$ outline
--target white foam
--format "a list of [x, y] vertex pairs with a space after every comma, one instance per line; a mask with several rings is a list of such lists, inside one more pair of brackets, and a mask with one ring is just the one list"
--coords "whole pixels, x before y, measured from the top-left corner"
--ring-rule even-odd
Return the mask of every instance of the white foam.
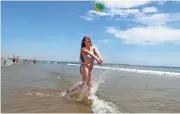
[[62, 77], [58, 76], [57, 75], [57, 79], [62, 79]]
[[[77, 94], [74, 94], [71, 96], [68, 95], [66, 96], [68, 100], [83, 101], [87, 103], [90, 101], [91, 101], [91, 109], [93, 112], [94, 113], [119, 113], [118, 109], [115, 104], [111, 103], [113, 102], [108, 102], [99, 98], [95, 95], [95, 91], [96, 92], [98, 87], [97, 88], [97, 84], [94, 91], [93, 89], [93, 91], [91, 97], [88, 97], [88, 92], [86, 91], [80, 91], [75, 93]], [[67, 94], [64, 92], [62, 92], [62, 96], [64, 96]], [[98, 83], [98, 85], [99, 87], [100, 83]]]
[[118, 108], [115, 106], [116, 105], [110, 102], [108, 102], [104, 100], [99, 99], [97, 96], [94, 96], [92, 99], [92, 106], [91, 107], [93, 112], [96, 113], [119, 113]]
[[109, 73], [113, 72], [110, 70], [108, 70], [104, 72], [96, 72], [96, 76], [92, 77], [95, 78], [96, 78], [93, 85], [93, 89], [91, 90], [92, 94], [92, 104], [91, 108], [94, 113], [118, 113], [120, 112], [116, 106], [116, 105], [111, 102], [106, 101], [99, 98], [94, 94], [97, 92], [97, 91], [100, 85], [100, 84], [104, 83], [104, 82], [107, 78], [108, 77], [108, 73]]
[[4, 64], [6, 65], [1, 65], [2, 67], [9, 66], [13, 64], [13, 62], [9, 63]]
[[[122, 68], [108, 67], [98, 66], [94, 66], [94, 68], [104, 69], [111, 70], [121, 71], [130, 72], [138, 73], [145, 74], [151, 74], [165, 76], [173, 76], [179, 78], [180, 77], [180, 73], [176, 72], [167, 72], [161, 71], [147, 70], [134, 69], [126, 68]], [[72, 64], [68, 63], [67, 65], [80, 66], [79, 64]]]
[[[5, 58], [1, 59], [0, 63], [1, 61], [1, 66], [3, 67], [12, 65], [13, 63], [10, 59], [6, 58]], [[4, 60], [6, 60], [6, 64], [4, 65], [3, 66]]]
[[[94, 113], [119, 113], [119, 111], [115, 104], [114, 104], [111, 102], [106, 101], [99, 98], [94, 94], [97, 92], [98, 88], [102, 82], [103, 84], [106, 79], [108, 75], [108, 73], [113, 72], [110, 70], [108, 70], [102, 73], [103, 72], [96, 72], [96, 76], [92, 77], [97, 79], [94, 79], [93, 89], [91, 91], [91, 96], [92, 97], [88, 97], [88, 99], [90, 98], [92, 101], [91, 109], [93, 112]], [[68, 65], [70, 65], [81, 66], [78, 64], [72, 64], [68, 63]]]
[[63, 92], [62, 92], [58, 95], [61, 96], [62, 96], [62, 97], [66, 95], [67, 92], [65, 91]]
[[97, 91], [99, 86], [103, 81], [99, 83], [95, 82], [97, 83], [95, 84], [93, 89], [92, 92], [91, 100], [92, 100], [91, 110], [95, 113], [119, 113], [119, 111], [115, 104], [114, 104], [111, 102], [106, 101], [99, 98], [95, 95], [96, 91]]
[[25, 94], [27, 95], [31, 95], [44, 96], [55, 96], [51, 94], [46, 94], [38, 92], [29, 92]]
[[[180, 77], [180, 73], [174, 72], [165, 72], [161, 71], [145, 70], [133, 69], [125, 68], [109, 67], [98, 66], [94, 66], [94, 68], [104, 69], [108, 69], [106, 71], [100, 72], [96, 72], [94, 77], [92, 78], [96, 78], [94, 82], [92, 91], [92, 95], [91, 100], [92, 98], [92, 104], [91, 108], [94, 113], [121, 113], [116, 106], [116, 105], [111, 102], [106, 101], [99, 98], [94, 94], [97, 92], [97, 91], [101, 83], [105, 83], [104, 82], [108, 76], [108, 73], [112, 73], [112, 71], [119, 71], [132, 72], [146, 74], [151, 74], [167, 76], [171, 76]], [[81, 66], [78, 64], [73, 64], [69, 63], [66, 65]]]
[[81, 65], [79, 64], [75, 64], [67, 63], [67, 65], [79, 66]]

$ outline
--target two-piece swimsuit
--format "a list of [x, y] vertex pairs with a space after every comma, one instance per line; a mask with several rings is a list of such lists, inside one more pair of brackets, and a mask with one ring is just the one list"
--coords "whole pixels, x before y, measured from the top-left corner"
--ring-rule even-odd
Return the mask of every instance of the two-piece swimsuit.
[[[93, 58], [88, 54], [84, 55], [86, 56], [83, 56], [84, 61], [89, 61]], [[82, 62], [81, 61], [81, 66], [83, 66], [87, 68], [89, 70], [91, 69], [87, 66]]]

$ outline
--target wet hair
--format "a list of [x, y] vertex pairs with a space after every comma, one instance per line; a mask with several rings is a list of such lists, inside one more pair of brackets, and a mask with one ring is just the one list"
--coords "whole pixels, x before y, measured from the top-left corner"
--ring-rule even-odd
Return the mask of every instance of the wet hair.
[[[90, 37], [88, 36], [84, 36], [81, 43], [81, 48], [86, 47], [85, 43], [85, 39], [89, 39], [89, 41], [91, 44], [92, 47], [92, 42]], [[84, 59], [80, 50], [80, 61], [83, 62], [84, 62]]]

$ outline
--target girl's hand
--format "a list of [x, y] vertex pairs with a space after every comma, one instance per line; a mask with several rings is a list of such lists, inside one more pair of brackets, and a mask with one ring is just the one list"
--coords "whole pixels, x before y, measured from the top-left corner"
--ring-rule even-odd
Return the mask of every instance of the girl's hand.
[[103, 64], [103, 60], [101, 59], [100, 58], [101, 64]]
[[98, 64], [102, 65], [103, 63], [103, 62], [99, 57], [97, 60]]

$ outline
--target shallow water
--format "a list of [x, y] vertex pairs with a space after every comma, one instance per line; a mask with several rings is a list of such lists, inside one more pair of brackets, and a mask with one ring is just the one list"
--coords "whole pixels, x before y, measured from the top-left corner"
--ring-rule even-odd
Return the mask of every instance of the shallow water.
[[169, 113], [180, 112], [180, 87], [179, 68], [172, 69], [166, 70], [169, 68], [164, 68], [155, 68], [131, 66], [110, 65], [100, 66], [95, 66], [93, 72], [94, 86], [94, 90], [96, 93], [92, 105], [84, 102], [80, 102], [69, 100], [61, 95], [62, 91], [71, 88], [75, 84], [79, 82], [81, 77], [79, 74], [79, 66], [73, 63], [69, 64], [65, 63], [55, 63], [49, 62], [48, 64], [47, 62], [34, 64], [30, 63], [14, 64], [7, 66], [2, 66], [1, 73], [1, 88], [2, 102], [1, 106], [2, 112], [20, 112], [24, 113], [31, 112], [43, 112], [54, 113], [52, 112], [70, 113], [74, 112], [79, 113], [85, 113], [92, 112], [96, 113], [103, 112], [101, 113], [111, 112], [132, 112], [141, 113], [139, 112], [148, 113], [154, 112]]

